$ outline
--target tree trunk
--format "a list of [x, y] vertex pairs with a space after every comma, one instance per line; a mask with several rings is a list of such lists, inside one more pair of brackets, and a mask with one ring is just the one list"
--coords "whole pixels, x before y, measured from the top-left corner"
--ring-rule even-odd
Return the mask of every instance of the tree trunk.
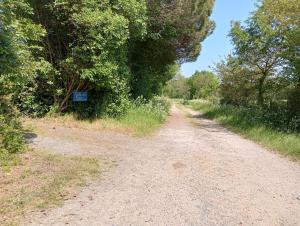
[[257, 104], [259, 105], [263, 105], [264, 103], [264, 86], [266, 78], [267, 78], [268, 72], [263, 72], [263, 76], [260, 78], [258, 86], [258, 91]]

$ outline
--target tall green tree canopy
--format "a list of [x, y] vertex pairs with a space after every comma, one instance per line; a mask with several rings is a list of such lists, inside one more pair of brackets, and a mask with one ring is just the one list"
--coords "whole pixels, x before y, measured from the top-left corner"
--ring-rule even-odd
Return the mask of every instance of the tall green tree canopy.
[[26, 80], [33, 76], [33, 75], [40, 66], [40, 62], [34, 56], [40, 49], [39, 42], [44, 33], [44, 29], [39, 25], [34, 24], [30, 18], [32, 14], [30, 6], [23, 0], [15, 1], [17, 0], [2, 0], [0, 3], [0, 73], [0, 96], [14, 92], [16, 88], [22, 86]]
[[128, 49], [128, 42], [130, 38], [135, 39], [143, 38], [146, 33], [146, 3], [142, 0], [120, 0], [116, 1], [102, 0], [81, 0], [77, 1], [65, 0], [48, 1], [42, 0], [29, 0], [33, 9], [35, 22], [44, 26], [47, 32], [43, 42], [44, 52], [43, 56], [51, 63], [56, 73], [52, 78], [55, 89], [48, 92], [54, 92], [53, 99], [53, 104], [57, 104], [60, 110], [68, 109], [70, 96], [74, 90], [88, 90], [93, 94], [101, 93], [102, 98], [107, 102], [105, 107], [113, 111], [117, 110], [115, 104], [122, 105], [126, 98], [127, 88], [127, 82], [130, 72], [127, 59]]
[[257, 84], [258, 93], [257, 100], [258, 104], [263, 104], [264, 102], [265, 84], [267, 79], [275, 73], [280, 67], [285, 65], [284, 59], [280, 56], [284, 48], [281, 38], [278, 37], [274, 31], [269, 29], [265, 29], [260, 23], [259, 19], [255, 15], [247, 21], [245, 26], [243, 26], [238, 22], [233, 23], [230, 35], [235, 48], [235, 54], [239, 59], [241, 64], [243, 64], [245, 68], [247, 68], [255, 74], [258, 75]]
[[133, 74], [132, 85], [132, 91], [135, 97], [141, 95], [149, 98], [154, 93], [158, 93], [166, 82], [171, 79], [174, 74], [172, 69], [172, 65], [195, 60], [199, 54], [201, 49], [201, 42], [214, 30], [214, 23], [209, 19], [214, 4], [214, 0], [207, 0], [203, 1], [197, 0], [179, 0], [175, 1], [157, 0], [147, 0], [148, 14], [148, 32], [146, 37], [142, 40], [132, 43], [133, 47], [131, 53], [132, 70]]
[[238, 22], [233, 22], [230, 34], [234, 47], [234, 55], [229, 57], [224, 61], [218, 64], [216, 70], [221, 79], [220, 93], [224, 102], [237, 105], [257, 105], [261, 109], [266, 109], [278, 113], [278, 118], [284, 118], [285, 122], [290, 124], [292, 129], [299, 128], [300, 108], [300, 59], [296, 54], [296, 47], [300, 45], [300, 31], [299, 27], [300, 23], [300, 5], [298, 0], [261, 0], [257, 8], [244, 23]]
[[297, 70], [299, 59], [296, 58], [295, 53], [295, 46], [300, 45], [299, 36], [299, 15], [300, 11], [299, 2], [292, 0], [293, 1], [278, 0], [274, 1], [266, 0], [261, 2], [261, 6], [254, 12], [244, 25], [238, 22], [234, 22], [232, 28], [230, 35], [235, 47], [235, 53], [241, 63], [247, 68], [257, 75], [257, 83], [258, 95], [257, 100], [261, 105], [264, 101], [264, 95], [267, 83], [270, 77], [279, 76], [286, 76], [290, 79], [299, 80], [299, 69]]
[[[195, 60], [201, 49], [201, 43], [213, 30], [214, 24], [209, 18], [214, 4], [213, 0], [180, 0], [174, 1], [162, 0], [48, 0], [3, 0], [0, 4], [4, 10], [0, 11], [1, 20], [5, 21], [0, 25], [7, 28], [1, 30], [1, 41], [6, 44], [1, 46], [1, 52], [7, 54], [1, 58], [2, 73], [12, 67], [11, 74], [17, 75], [17, 68], [21, 68], [18, 72], [27, 73], [26, 68], [32, 73], [14, 93], [14, 101], [23, 112], [41, 114], [53, 109], [60, 111], [66, 111], [75, 109], [71, 101], [71, 94], [77, 90], [84, 90], [89, 92], [89, 107], [84, 108], [113, 115], [118, 115], [125, 111], [130, 96], [136, 97], [142, 95], [147, 98], [160, 93], [164, 84], [177, 73], [178, 65], [183, 62]], [[15, 67], [17, 60], [19, 67]], [[21, 50], [22, 54], [17, 51]]]

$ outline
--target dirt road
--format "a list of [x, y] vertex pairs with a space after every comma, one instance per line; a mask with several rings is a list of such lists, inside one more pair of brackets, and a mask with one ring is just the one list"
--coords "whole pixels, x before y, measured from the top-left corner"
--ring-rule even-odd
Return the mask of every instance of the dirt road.
[[134, 138], [124, 135], [109, 133], [100, 133], [77, 129], [57, 127], [54, 132], [34, 139], [34, 145], [56, 152], [74, 155], [100, 155], [117, 161], [117, 166], [105, 173], [101, 181], [88, 186], [73, 199], [66, 201], [63, 207], [44, 213], [39, 213], [28, 217], [24, 225], [165, 225], [296, 225], [300, 225], [300, 165], [267, 150], [256, 144], [230, 132], [212, 121], [201, 118], [194, 111], [189, 119], [182, 111], [174, 106], [168, 122], [155, 136], [148, 138]]

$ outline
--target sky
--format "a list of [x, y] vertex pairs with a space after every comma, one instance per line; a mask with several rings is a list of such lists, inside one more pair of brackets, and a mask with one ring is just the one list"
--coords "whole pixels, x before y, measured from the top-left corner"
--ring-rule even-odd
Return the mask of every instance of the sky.
[[198, 71], [205, 70], [212, 70], [209, 68], [218, 62], [232, 51], [233, 48], [230, 41], [228, 34], [230, 30], [230, 25], [232, 20], [236, 20], [243, 21], [248, 18], [251, 12], [254, 11], [256, 0], [216, 0], [215, 4], [211, 18], [215, 21], [216, 27], [212, 35], [209, 36], [202, 44], [202, 50], [196, 62], [183, 64], [181, 67], [181, 71], [184, 76], [191, 76], [197, 69]]

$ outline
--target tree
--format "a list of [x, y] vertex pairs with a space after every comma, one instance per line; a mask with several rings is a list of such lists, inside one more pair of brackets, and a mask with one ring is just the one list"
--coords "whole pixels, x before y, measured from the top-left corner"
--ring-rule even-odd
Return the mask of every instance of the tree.
[[40, 50], [38, 43], [40, 39], [43, 35], [45, 31], [39, 25], [35, 25], [30, 18], [32, 12], [30, 6], [25, 1], [19, 0], [2, 0], [0, 3], [0, 158], [3, 159], [7, 158], [7, 154], [15, 153], [21, 150], [24, 145], [24, 141], [20, 123], [15, 112], [10, 104], [10, 100], [11, 94], [15, 92], [18, 88], [23, 86], [41, 67], [42, 63], [40, 60], [35, 58], [35, 53]]
[[257, 79], [253, 73], [249, 70], [241, 65], [239, 59], [230, 55], [226, 59], [215, 65], [215, 70], [221, 81], [220, 86], [220, 90], [219, 90], [221, 98], [221, 102], [226, 104], [230, 104], [239, 106], [244, 105], [254, 104], [257, 96], [256, 89], [256, 81]]
[[35, 59], [34, 54], [40, 50], [38, 44], [41, 38], [44, 34], [44, 30], [39, 25], [35, 25], [30, 18], [32, 12], [30, 6], [25, 1], [19, 0], [20, 1], [12, 0], [2, 0], [0, 3], [0, 77], [0, 98], [15, 91], [16, 88], [21, 86], [40, 68], [41, 64], [40, 60]]
[[201, 42], [213, 31], [214, 23], [209, 19], [214, 4], [214, 0], [207, 0], [203, 1], [197, 0], [180, 0], [176, 1], [154, 0], [147, 0], [148, 16], [148, 32], [146, 37], [142, 40], [132, 42], [131, 55], [130, 62], [133, 75], [132, 83], [132, 92], [134, 96], [142, 95], [147, 98], [151, 98], [152, 95], [159, 92], [166, 82], [175, 75], [173, 70], [169, 70], [176, 64], [195, 60], [199, 54], [201, 49]]
[[263, 28], [260, 23], [259, 18], [255, 15], [246, 21], [246, 25], [242, 26], [239, 22], [234, 22], [230, 34], [235, 50], [235, 54], [239, 59], [242, 65], [253, 73], [257, 76], [257, 88], [258, 92], [257, 97], [257, 103], [261, 105], [264, 103], [265, 84], [267, 79], [275, 73], [275, 72], [286, 64], [280, 53], [282, 52], [285, 47], [281, 45], [282, 41], [282, 38], [277, 36], [276, 32], [272, 30]]
[[299, 18], [300, 10], [300, 5], [298, 0], [278, 0], [274, 1], [270, 0], [264, 0], [261, 7], [258, 10], [256, 14], [259, 19], [261, 26], [265, 27], [265, 29], [273, 30], [276, 34], [282, 41], [281, 45], [285, 47], [280, 54], [287, 62], [285, 72], [293, 83], [294, 87], [291, 91], [289, 97], [289, 101], [290, 109], [295, 116], [297, 114], [300, 119], [300, 97], [299, 99], [300, 91], [300, 58], [296, 56], [295, 51], [296, 46], [300, 46], [300, 16]]
[[37, 43], [38, 51], [33, 52], [33, 57], [40, 60], [40, 64], [31, 78], [14, 93], [14, 101], [21, 110], [30, 114], [41, 115], [52, 109], [56, 109], [60, 112], [78, 110], [71, 101], [72, 92], [84, 90], [89, 92], [89, 101], [84, 108], [84, 112], [109, 114], [115, 116], [124, 113], [130, 96], [135, 97], [142, 95], [148, 99], [155, 95], [160, 94], [165, 83], [176, 74], [178, 62], [194, 60], [200, 51], [200, 42], [211, 33], [214, 24], [209, 19], [214, 1], [210, 0], [167, 1], [163, 0], [75, 0], [23, 0], [32, 11], [29, 18], [44, 31], [42, 41]]
[[212, 72], [206, 71], [197, 71], [188, 79], [188, 83], [190, 88], [190, 98], [193, 99], [202, 98], [206, 98], [211, 97], [216, 95], [218, 90], [219, 84], [219, 82], [217, 78]]
[[[128, 87], [130, 76], [130, 69], [128, 63], [129, 39], [142, 39], [146, 33], [146, 4], [144, 0], [118, 0], [114, 1], [104, 0], [81, 0], [77, 1], [65, 0], [52, 1], [40, 0], [29, 0], [34, 12], [34, 20], [37, 24], [41, 24], [48, 32], [43, 41], [44, 50], [40, 56], [46, 59], [52, 65], [52, 71], [42, 76], [37, 76], [33, 82], [26, 87], [24, 93], [28, 90], [35, 90], [29, 97], [33, 96], [45, 96], [41, 101], [47, 105], [52, 105], [57, 106], [59, 111], [65, 111], [71, 109], [70, 98], [74, 90], [84, 90], [89, 91], [91, 104], [96, 104], [107, 113], [113, 115], [121, 114], [124, 110], [128, 97]], [[44, 95], [40, 91], [40, 87], [44, 87]]]
[[167, 97], [173, 98], [188, 99], [190, 95], [189, 92], [188, 79], [183, 76], [179, 74], [177, 74], [174, 78], [167, 83], [164, 89], [164, 95], [169, 96]]

